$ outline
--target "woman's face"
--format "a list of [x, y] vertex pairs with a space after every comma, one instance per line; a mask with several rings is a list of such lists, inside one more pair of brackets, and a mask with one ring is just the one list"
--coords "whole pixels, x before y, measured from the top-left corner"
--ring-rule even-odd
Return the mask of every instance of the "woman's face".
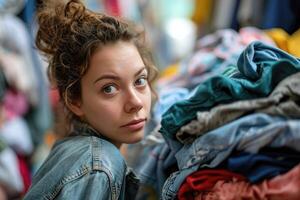
[[151, 104], [151, 91], [147, 79], [148, 74], [141, 57], [136, 48], [132, 43], [120, 41], [116, 43], [106, 45], [94, 53], [91, 58], [89, 68], [87, 72], [83, 77], [81, 81], [81, 88], [82, 90], [81, 101], [74, 104], [72, 110], [75, 114], [84, 119], [101, 134], [109, 139], [114, 144], [118, 147], [123, 143], [135, 143], [139, 141], [143, 138], [145, 124], [149, 116]]

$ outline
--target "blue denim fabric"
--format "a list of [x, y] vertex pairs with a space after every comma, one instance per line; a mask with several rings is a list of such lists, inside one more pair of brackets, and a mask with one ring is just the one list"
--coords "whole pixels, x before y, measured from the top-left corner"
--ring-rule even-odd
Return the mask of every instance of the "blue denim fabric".
[[279, 147], [288, 147], [300, 151], [300, 120], [287, 120], [281, 117], [272, 117], [268, 115], [259, 113], [260, 114], [253, 114], [239, 119], [224, 126], [209, 132], [206, 134], [198, 138], [191, 144], [184, 145], [175, 155], [179, 166], [179, 171], [172, 174], [166, 181], [163, 188], [162, 199], [174, 199], [179, 188], [182, 183], [188, 175], [203, 167], [213, 168], [217, 166], [228, 157], [229, 157], [233, 150], [255, 153], [260, 149], [267, 146], [276, 148]]
[[300, 71], [300, 60], [276, 48], [264, 44], [260, 42], [252, 42], [239, 57], [238, 67], [240, 70], [240, 74], [233, 77], [216, 76], [195, 87], [194, 95], [190, 98], [179, 102], [173, 105], [163, 114], [161, 123], [162, 127], [160, 131], [165, 138], [170, 138], [176, 140], [175, 135], [180, 128], [187, 123], [196, 118], [196, 113], [199, 111], [206, 111], [221, 103], [229, 103], [235, 101], [265, 97], [269, 95], [280, 81], [293, 74]]
[[49, 155], [45, 161], [34, 176], [31, 187], [25, 197], [24, 200], [53, 199], [88, 199], [93, 200], [106, 199], [134, 199], [136, 193], [138, 188], [138, 181], [133, 173], [128, 169], [124, 160], [118, 149], [112, 144], [104, 139], [100, 138], [99, 134], [87, 125], [83, 124], [77, 124], [73, 133], [68, 137], [55, 143]]
[[168, 200], [175, 199], [178, 192], [179, 188], [188, 175], [198, 170], [198, 166], [195, 165], [195, 166], [172, 173], [165, 182], [163, 188], [160, 198], [160, 199], [164, 200]]
[[141, 184], [149, 185], [153, 186], [156, 190], [157, 194], [160, 194], [162, 190], [164, 182], [170, 174], [170, 170], [173, 166], [177, 166], [177, 163], [174, 154], [171, 153], [169, 146], [165, 143], [158, 145], [155, 146], [149, 154], [149, 157], [146, 159], [144, 164], [140, 166], [139, 173], [140, 180]]

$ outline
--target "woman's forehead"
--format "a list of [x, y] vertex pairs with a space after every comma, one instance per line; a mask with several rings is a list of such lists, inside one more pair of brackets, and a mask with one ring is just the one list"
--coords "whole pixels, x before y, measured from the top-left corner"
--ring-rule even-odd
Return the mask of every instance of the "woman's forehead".
[[99, 50], [95, 51], [91, 57], [90, 64], [100, 64], [113, 65], [116, 63], [124, 63], [124, 64], [132, 62], [136, 62], [141, 61], [141, 57], [136, 47], [133, 43], [121, 41], [118, 41], [118, 42], [106, 45], [101, 47]]

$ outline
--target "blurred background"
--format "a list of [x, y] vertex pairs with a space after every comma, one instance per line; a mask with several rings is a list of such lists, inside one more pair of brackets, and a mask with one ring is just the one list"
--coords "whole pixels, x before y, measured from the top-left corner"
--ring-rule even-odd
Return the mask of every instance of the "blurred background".
[[[277, 47], [297, 57], [300, 57], [300, 33], [299, 29], [300, 17], [300, 0], [294, 0], [152, 0], [84, 0], [85, 5], [92, 10], [126, 18], [135, 22], [145, 29], [146, 40], [151, 50], [160, 73], [156, 86], [160, 98], [153, 107], [153, 119], [148, 123], [146, 136], [153, 132], [159, 123], [163, 112], [178, 100], [184, 99], [195, 86], [213, 76], [224, 72], [230, 65], [235, 64], [239, 55], [246, 46], [253, 41], [258, 40]], [[35, 13], [38, 6], [42, 4], [44, 0], [0, 0], [0, 200], [11, 199], [21, 199], [30, 186], [32, 176], [47, 155], [54, 141], [65, 134], [63, 111], [57, 91], [50, 87], [46, 74], [47, 64], [33, 45], [37, 26], [35, 19]], [[162, 136], [156, 136], [141, 142], [141, 144], [126, 146], [122, 150], [130, 166], [140, 170], [142, 161], [149, 151], [148, 147], [163, 142]], [[148, 191], [148, 199], [157, 199], [157, 193]]]

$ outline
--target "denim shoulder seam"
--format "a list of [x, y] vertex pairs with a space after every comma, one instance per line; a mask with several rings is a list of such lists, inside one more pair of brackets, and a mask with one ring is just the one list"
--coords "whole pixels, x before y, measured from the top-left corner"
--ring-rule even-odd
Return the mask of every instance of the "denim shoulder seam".
[[82, 167], [77, 170], [74, 174], [68, 175], [62, 178], [60, 182], [55, 186], [54, 185], [54, 190], [50, 192], [44, 196], [44, 199], [50, 200], [54, 199], [65, 185], [85, 175], [92, 170], [91, 169], [91, 168], [85, 165], [82, 166]]
[[96, 171], [104, 173], [108, 178], [110, 187], [112, 194], [112, 200], [117, 200], [117, 197], [116, 190], [112, 181], [112, 178], [110, 172], [106, 168], [98, 169], [91, 169], [91, 167], [85, 165], [83, 166], [73, 174], [71, 175], [66, 176], [59, 182], [57, 186], [55, 186], [53, 191], [50, 192], [44, 196], [44, 199], [49, 200], [53, 200], [57, 196], [64, 186], [86, 175], [90, 172], [92, 172]]
[[116, 181], [114, 181], [113, 175], [111, 171], [102, 164], [100, 158], [100, 154], [97, 152], [102, 152], [101, 149], [102, 145], [102, 141], [95, 137], [91, 137], [92, 151], [91, 149], [92, 159], [92, 168], [93, 170], [102, 171], [107, 174], [109, 181], [110, 186], [112, 195], [112, 199], [117, 199], [119, 195], [118, 194], [116, 184], [115, 186]]

